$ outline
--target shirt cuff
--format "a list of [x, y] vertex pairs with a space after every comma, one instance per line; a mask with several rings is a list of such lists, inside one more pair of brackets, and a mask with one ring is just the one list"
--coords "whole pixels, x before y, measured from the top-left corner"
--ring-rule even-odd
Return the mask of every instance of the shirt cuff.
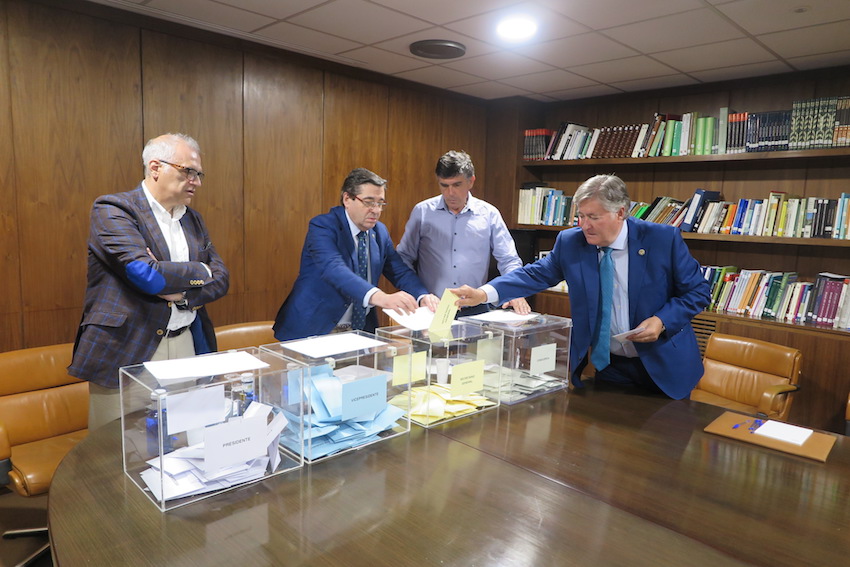
[[205, 263], [201, 262], [202, 266], [205, 268], [208, 273], [208, 277], [212, 278], [212, 274], [213, 275], [210, 268]]
[[372, 307], [370, 300], [373, 295], [379, 291], [380, 291], [378, 287], [373, 287], [365, 294], [363, 302], [363, 307], [368, 308]]
[[489, 284], [485, 284], [478, 288], [485, 292], [487, 299], [487, 303], [496, 304], [499, 302], [499, 297], [497, 292], [493, 286]]

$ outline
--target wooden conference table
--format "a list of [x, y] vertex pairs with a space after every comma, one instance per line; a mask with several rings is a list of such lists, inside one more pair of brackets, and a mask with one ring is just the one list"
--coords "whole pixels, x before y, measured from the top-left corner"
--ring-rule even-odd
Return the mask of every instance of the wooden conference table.
[[411, 433], [176, 509], [162, 514], [122, 472], [119, 422], [94, 431], [65, 458], [52, 481], [48, 514], [54, 560], [57, 565], [255, 566], [260, 565], [427, 566], [706, 565], [835, 566], [850, 562], [850, 443], [840, 436], [825, 464], [708, 434], [701, 430], [723, 411], [708, 405], [589, 388], [581, 394], [562, 392], [425, 430], [414, 426]]

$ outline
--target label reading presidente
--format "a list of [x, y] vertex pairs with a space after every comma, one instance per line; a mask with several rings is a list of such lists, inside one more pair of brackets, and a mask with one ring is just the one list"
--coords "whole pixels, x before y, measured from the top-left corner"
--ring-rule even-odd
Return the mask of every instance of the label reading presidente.
[[342, 384], [342, 420], [346, 420], [378, 413], [386, 407], [387, 399], [387, 374], [378, 374], [378, 375], [366, 378], [362, 378]]
[[266, 415], [254, 418], [235, 420], [207, 427], [204, 431], [204, 471], [209, 475], [214, 472], [233, 465], [245, 463], [266, 453], [265, 435], [266, 431]]
[[533, 375], [540, 375], [549, 372], [554, 371], [556, 367], [556, 343], [545, 344], [531, 348], [531, 358], [529, 372]]

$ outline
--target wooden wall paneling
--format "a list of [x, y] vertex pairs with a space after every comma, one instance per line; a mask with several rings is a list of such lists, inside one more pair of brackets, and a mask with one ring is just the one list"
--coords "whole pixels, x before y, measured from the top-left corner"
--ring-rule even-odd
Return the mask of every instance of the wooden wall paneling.
[[675, 96], [666, 96], [662, 93], [659, 100], [659, 111], [681, 114], [689, 112], [698, 112], [700, 116], [709, 116], [718, 117], [720, 107], [729, 106], [730, 94], [726, 88], [716, 87], [706, 87], [707, 90], [696, 92], [680, 93]]
[[387, 198], [391, 204], [380, 219], [388, 226], [395, 243], [399, 243], [412, 207], [420, 201], [437, 193], [437, 187], [433, 171], [436, 161], [443, 152], [443, 128], [442, 106], [438, 97], [426, 93], [394, 87], [389, 94], [388, 148], [389, 152], [388, 170], [385, 176], [389, 180]]
[[818, 247], [808, 246], [797, 249], [795, 269], [802, 277], [800, 278], [810, 281], [814, 281], [818, 273], [825, 272], [830, 272], [850, 277], [850, 248], [844, 247]]
[[729, 104], [730, 108], [739, 112], [761, 112], [775, 110], [791, 109], [794, 100], [806, 99], [815, 97], [816, 79], [799, 76], [777, 75], [765, 77], [731, 86]]
[[840, 67], [835, 69], [831, 69], [826, 71], [815, 79], [814, 93], [808, 98], [816, 97], [837, 96], [847, 96], [850, 92], [850, 68], [846, 67]]
[[690, 165], [683, 167], [660, 166], [655, 169], [653, 190], [655, 195], [668, 196], [684, 201], [690, 198], [698, 188], [713, 190], [722, 190], [723, 182], [723, 171], [718, 168], [696, 168]]
[[743, 198], [767, 199], [770, 191], [784, 191], [790, 196], [802, 196], [806, 194], [807, 176], [806, 168], [802, 166], [784, 166], [780, 163], [772, 163], [767, 160], [759, 164], [744, 162], [729, 162], [724, 165], [723, 172], [722, 197], [726, 200], [736, 200]]
[[486, 107], [486, 158], [485, 171], [488, 188], [486, 192], [487, 200], [499, 209], [509, 227], [515, 226], [518, 212], [517, 190], [524, 181], [538, 180], [538, 174], [516, 164], [522, 155], [522, 134], [525, 129], [534, 126], [545, 127], [542, 105], [515, 97], [489, 102]]
[[655, 95], [630, 93], [629, 95], [619, 95], [600, 99], [593, 102], [597, 107], [597, 123], [586, 125], [590, 127], [614, 126], [638, 123], [650, 122], [655, 112], [674, 112], [669, 110], [659, 107], [660, 102]]
[[28, 347], [74, 340], [84, 297], [90, 207], [96, 195], [124, 190], [138, 182], [141, 132], [140, 111], [139, 33], [135, 28], [30, 3], [8, 3], [11, 87], [12, 133], [16, 166], [18, 228], [20, 232], [21, 286], [27, 292], [23, 295], [24, 345]]
[[812, 164], [807, 168], [806, 173], [804, 196], [812, 196], [836, 199], [840, 197], [843, 192], [850, 192], [850, 186], [847, 181], [850, 177], [850, 163], [846, 157], [828, 161], [828, 167], [820, 167], [820, 164]]
[[718, 249], [715, 242], [698, 240], [686, 239], [686, 243], [692, 256], [698, 261], [701, 266], [726, 265], [721, 261], [726, 259], [722, 254], [718, 254]]
[[[540, 111], [545, 112], [545, 122], [544, 126], [554, 130], [563, 122], [571, 122], [585, 125], [591, 128], [596, 127], [609, 125], [600, 123], [599, 110], [601, 105], [591, 99], [589, 100], [570, 101], [557, 105], [547, 105]], [[523, 129], [528, 126], [522, 125]]]
[[290, 64], [280, 59], [246, 55], [244, 96], [245, 112], [244, 138], [245, 164], [244, 204], [245, 226], [244, 265], [245, 320], [262, 320], [273, 319], [280, 305], [289, 292], [298, 274], [300, 254], [309, 219], [327, 209], [321, 198], [323, 192], [321, 185], [323, 129], [323, 75], [321, 71]]
[[17, 210], [17, 187], [15, 173], [14, 147], [12, 141], [11, 91], [10, 86], [12, 77], [8, 57], [8, 43], [7, 4], [3, 1], [0, 5], [0, 131], [8, 134], [0, 137], [0, 200], [4, 205], [0, 209], [0, 271], [3, 275], [4, 293], [0, 294], [0, 352], [21, 348], [23, 344], [23, 322], [21, 300], [19, 238]]
[[222, 257], [230, 273], [230, 289], [228, 295], [208, 306], [215, 325], [221, 325], [244, 321], [243, 295], [245, 291], [243, 180], [243, 58], [240, 52], [154, 32], [142, 30], [142, 62], [144, 93], [144, 140], [169, 132], [182, 132], [195, 138], [201, 146], [203, 169], [208, 176], [193, 200], [192, 207], [203, 215], [216, 250]]
[[[596, 165], [597, 166], [590, 166], [572, 167], [568, 169], [554, 170], [545, 170], [544, 178], [549, 186], [562, 190], [568, 195], [573, 195], [581, 183], [590, 177], [602, 171], [601, 167], [608, 167]], [[606, 172], [611, 170], [606, 169]]]
[[[333, 73], [325, 73], [324, 86], [324, 111], [322, 127], [324, 132], [322, 154], [323, 159], [322, 170], [321, 207], [319, 212], [326, 212], [332, 207], [340, 204], [340, 192], [343, 181], [351, 170], [358, 167], [366, 168], [388, 179], [388, 125], [389, 87]], [[398, 206], [394, 198], [387, 195], [391, 207]], [[391, 192], [394, 186], [391, 178], [389, 185]]]
[[732, 265], [747, 269], [759, 269], [781, 271], [798, 271], [800, 267], [798, 263], [798, 247], [790, 245], [756, 242], [737, 242], [732, 240], [715, 243], [716, 254], [715, 259], [715, 265]]
[[438, 159], [441, 155], [450, 150], [466, 151], [474, 161], [476, 179], [472, 193], [477, 197], [489, 201], [489, 194], [496, 194], [495, 189], [491, 190], [488, 188], [486, 147], [487, 143], [487, 114], [484, 105], [470, 103], [445, 97], [441, 102], [442, 128], [440, 145], [442, 149], [432, 158], [430, 170], [432, 180], [431, 189], [431, 194], [436, 195], [439, 191], [434, 171]]

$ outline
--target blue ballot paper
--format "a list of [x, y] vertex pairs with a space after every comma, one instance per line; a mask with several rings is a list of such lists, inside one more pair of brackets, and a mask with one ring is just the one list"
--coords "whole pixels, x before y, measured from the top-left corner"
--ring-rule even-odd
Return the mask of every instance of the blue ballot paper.
[[305, 399], [309, 391], [308, 403], [312, 411], [304, 415], [300, 422], [295, 416], [284, 413], [289, 422], [279, 441], [293, 451], [300, 451], [299, 438], [302, 422], [306, 458], [311, 461], [378, 440], [381, 433], [394, 427], [399, 419], [404, 418], [404, 410], [387, 404], [387, 385], [392, 376], [366, 367], [348, 367], [341, 370], [341, 376], [332, 372], [329, 365], [312, 368], [305, 380]]

